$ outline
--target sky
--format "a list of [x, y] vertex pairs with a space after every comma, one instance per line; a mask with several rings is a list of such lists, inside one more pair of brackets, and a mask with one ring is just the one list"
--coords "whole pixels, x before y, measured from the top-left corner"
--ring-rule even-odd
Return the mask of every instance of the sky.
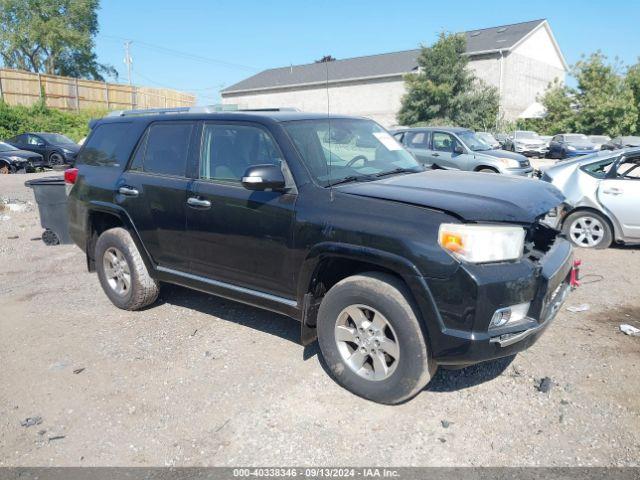
[[170, 2], [158, 0], [102, 0], [98, 15], [100, 32], [96, 38], [96, 51], [100, 62], [113, 65], [120, 73], [119, 81], [127, 82], [127, 71], [124, 61], [124, 40], [131, 40], [132, 80], [134, 84], [170, 88], [190, 92], [198, 96], [198, 104], [220, 103], [219, 90], [265, 69], [295, 64], [308, 63], [329, 54], [338, 59], [409, 49], [431, 44], [441, 31], [457, 32], [546, 18], [568, 63], [573, 64], [583, 55], [599, 50], [611, 58], [618, 56], [625, 64], [635, 63], [640, 55], [640, 1], [532, 1], [526, 2], [494, 0], [474, 1], [419, 1], [279, 0], [183, 0]]

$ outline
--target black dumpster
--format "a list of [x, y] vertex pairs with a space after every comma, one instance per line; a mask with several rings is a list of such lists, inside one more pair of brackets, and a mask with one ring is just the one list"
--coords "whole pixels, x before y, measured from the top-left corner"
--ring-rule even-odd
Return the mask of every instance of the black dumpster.
[[64, 179], [61, 177], [45, 177], [27, 181], [24, 185], [33, 189], [35, 198], [38, 206], [41, 225], [45, 230], [42, 235], [42, 240], [48, 245], [68, 244], [72, 243], [68, 231], [67, 197]]

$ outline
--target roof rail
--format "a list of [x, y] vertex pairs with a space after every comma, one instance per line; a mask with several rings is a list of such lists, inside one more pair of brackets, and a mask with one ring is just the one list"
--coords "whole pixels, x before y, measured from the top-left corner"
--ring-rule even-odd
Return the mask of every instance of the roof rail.
[[247, 112], [276, 112], [280, 111], [285, 112], [297, 112], [301, 111], [297, 108], [293, 107], [275, 107], [271, 108], [257, 108], [239, 109], [236, 111]]
[[237, 111], [240, 112], [266, 112], [289, 111], [299, 111], [299, 109], [292, 107], [259, 108], [251, 109], [240, 109], [235, 105], [209, 105], [205, 106], [180, 107], [170, 108], [135, 109], [127, 110], [117, 110], [109, 112], [106, 117], [123, 117], [130, 116], [153, 115], [167, 114], [184, 113], [206, 113], [229, 112]]
[[177, 107], [175, 108], [165, 108], [143, 109], [119, 110], [112, 111], [107, 114], [107, 117], [119, 117], [141, 115], [159, 114], [176, 113], [188, 113], [191, 107]]

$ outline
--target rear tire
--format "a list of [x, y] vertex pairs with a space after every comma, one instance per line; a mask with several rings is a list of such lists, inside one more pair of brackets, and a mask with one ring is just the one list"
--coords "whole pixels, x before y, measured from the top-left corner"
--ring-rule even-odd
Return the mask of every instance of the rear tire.
[[48, 161], [49, 166], [51, 167], [64, 164], [64, 159], [62, 155], [59, 153], [55, 152], [51, 154], [50, 155]]
[[425, 338], [418, 319], [417, 311], [404, 284], [393, 276], [375, 272], [370, 272], [352, 276], [342, 280], [332, 287], [323, 299], [318, 312], [317, 329], [320, 348], [333, 378], [343, 387], [355, 394], [373, 401], [386, 404], [398, 404], [413, 397], [426, 386], [435, 372], [437, 366], [430, 358]]
[[96, 243], [95, 252], [95, 258], [96, 268], [101, 285], [106, 294], [116, 307], [126, 310], [137, 310], [152, 304], [157, 298], [159, 291], [158, 282], [151, 277], [133, 240], [128, 231], [119, 227], [107, 230], [101, 234]]
[[570, 214], [564, 221], [562, 230], [566, 237], [576, 246], [585, 248], [604, 249], [608, 248], [612, 242], [613, 236], [611, 227], [607, 219], [602, 215], [593, 211], [587, 210], [582, 210]]

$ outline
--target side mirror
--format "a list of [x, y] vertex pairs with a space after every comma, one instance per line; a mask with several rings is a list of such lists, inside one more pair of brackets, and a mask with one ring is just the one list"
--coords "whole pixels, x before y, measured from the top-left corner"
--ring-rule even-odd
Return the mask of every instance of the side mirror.
[[456, 145], [454, 148], [454, 153], [457, 154], [464, 154], [465, 152], [464, 148], [461, 145], [457, 144]]
[[243, 187], [249, 190], [259, 191], [263, 191], [268, 189], [273, 190], [282, 190], [285, 186], [285, 179], [280, 166], [269, 164], [264, 165], [257, 165], [249, 167], [245, 172], [242, 178], [242, 183]]

